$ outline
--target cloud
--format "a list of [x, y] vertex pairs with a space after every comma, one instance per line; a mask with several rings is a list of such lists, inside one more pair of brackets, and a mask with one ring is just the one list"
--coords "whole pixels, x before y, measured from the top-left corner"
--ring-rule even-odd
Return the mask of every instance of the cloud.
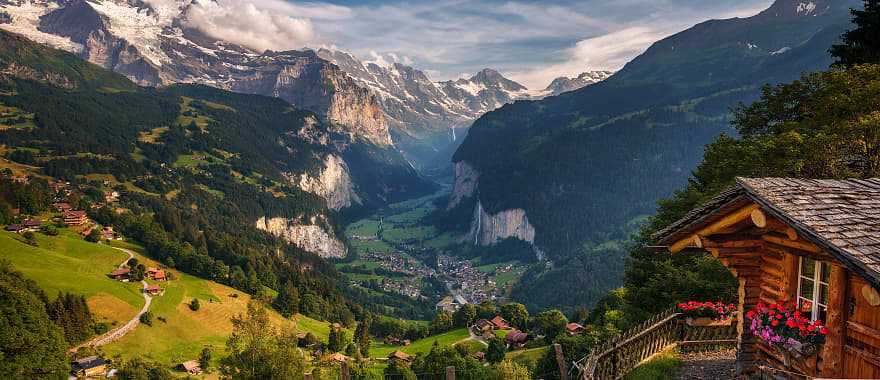
[[312, 20], [330, 21], [339, 21], [351, 17], [350, 8], [333, 5], [314, 3], [299, 5], [280, 0], [218, 0], [195, 2], [188, 10], [185, 24], [202, 32], [211, 37], [238, 44], [258, 51], [299, 49], [314, 44], [316, 37]]

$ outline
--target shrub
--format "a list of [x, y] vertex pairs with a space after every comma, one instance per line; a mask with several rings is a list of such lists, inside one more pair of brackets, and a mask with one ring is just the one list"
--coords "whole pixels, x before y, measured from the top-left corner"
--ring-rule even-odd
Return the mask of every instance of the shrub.
[[152, 326], [152, 320], [153, 314], [149, 311], [148, 311], [141, 315], [139, 319], [141, 323], [146, 324], [144, 325]]
[[198, 311], [200, 308], [200, 303], [198, 299], [197, 298], [193, 298], [189, 304], [189, 308], [193, 311]]

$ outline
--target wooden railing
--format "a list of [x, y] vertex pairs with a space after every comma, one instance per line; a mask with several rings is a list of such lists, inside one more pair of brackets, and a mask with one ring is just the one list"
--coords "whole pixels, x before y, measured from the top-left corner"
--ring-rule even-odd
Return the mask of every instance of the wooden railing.
[[577, 363], [580, 369], [579, 380], [616, 380], [621, 378], [636, 366], [652, 356], [676, 345], [683, 351], [705, 351], [736, 346], [737, 331], [735, 321], [729, 326], [714, 326], [700, 327], [687, 325], [681, 315], [671, 309], [654, 317], [607, 342], [594, 347], [590, 354]]

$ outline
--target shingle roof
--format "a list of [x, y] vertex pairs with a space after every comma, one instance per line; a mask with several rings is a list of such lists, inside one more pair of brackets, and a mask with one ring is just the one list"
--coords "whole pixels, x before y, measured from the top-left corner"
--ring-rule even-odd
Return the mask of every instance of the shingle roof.
[[687, 234], [690, 228], [732, 208], [745, 198], [759, 204], [767, 212], [794, 228], [807, 239], [826, 250], [851, 269], [876, 285], [880, 284], [880, 179], [856, 180], [827, 180], [768, 178], [738, 178], [736, 186], [724, 192], [704, 206], [694, 210], [683, 218], [653, 236], [665, 244]]

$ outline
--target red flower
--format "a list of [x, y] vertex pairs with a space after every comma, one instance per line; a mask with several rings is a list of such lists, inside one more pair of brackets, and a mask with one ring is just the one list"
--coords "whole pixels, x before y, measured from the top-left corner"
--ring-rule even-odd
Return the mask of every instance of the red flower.
[[816, 328], [814, 325], [811, 325], [807, 327], [807, 330], [811, 332], [814, 332]]
[[774, 318], [771, 322], [771, 326], [775, 327], [779, 325], [779, 321], [775, 319]]
[[822, 335], [826, 335], [830, 332], [829, 331], [826, 327], [822, 327], [820, 330], [820, 332]]
[[796, 326], [796, 322], [794, 320], [790, 319], [786, 321], [786, 326], [788, 326], [790, 328], [794, 328]]
[[747, 312], [747, 315], [749, 319], [754, 319], [755, 317], [755, 311], [753, 310], [751, 310]]

